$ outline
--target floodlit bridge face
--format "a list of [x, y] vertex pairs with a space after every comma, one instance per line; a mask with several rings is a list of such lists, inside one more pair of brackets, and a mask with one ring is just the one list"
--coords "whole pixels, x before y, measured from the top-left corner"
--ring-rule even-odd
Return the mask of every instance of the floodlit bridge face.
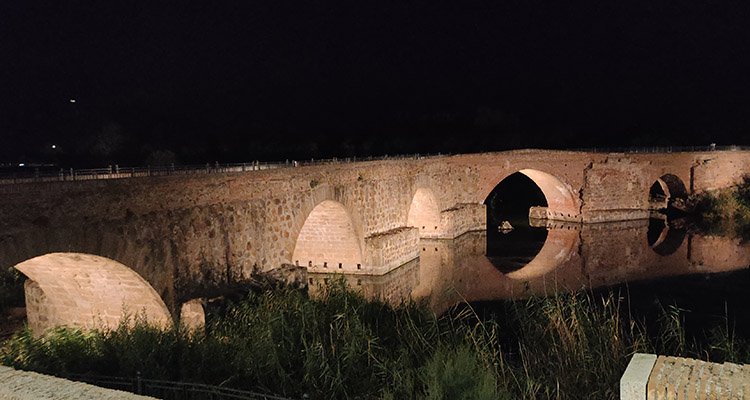
[[[78, 253], [106, 258], [131, 270], [149, 284], [171, 313], [207, 288], [248, 279], [253, 271], [274, 269], [286, 264], [305, 266], [320, 271], [381, 275], [420, 256], [419, 238], [454, 238], [466, 232], [487, 229], [485, 199], [504, 178], [519, 172], [533, 181], [545, 196], [547, 207], [534, 210], [537, 217], [578, 223], [646, 219], [655, 200], [651, 189], [656, 182], [665, 199], [732, 185], [750, 171], [750, 153], [741, 151], [656, 154], [613, 154], [526, 150], [509, 152], [335, 164], [220, 174], [203, 174], [141, 178], [0, 185], [0, 268], [8, 268], [51, 253]], [[546, 252], [564, 255], [575, 241], [564, 235], [552, 241]], [[521, 279], [547, 271], [543, 256], [536, 265], [514, 278]], [[28, 275], [44, 292], [46, 281], [28, 269]], [[62, 255], [45, 260], [46, 265], [65, 265]], [[72, 269], [60, 268], [59, 275], [70, 275]]]
[[351, 218], [343, 205], [335, 201], [325, 200], [316, 206], [307, 217], [297, 238], [293, 255], [296, 265], [305, 265], [309, 268], [325, 269], [330, 266], [331, 270], [346, 268], [347, 271], [361, 267], [363, 263], [360, 239], [361, 235], [356, 232]]
[[162, 299], [146, 281], [131, 269], [120, 263], [106, 258], [84, 254], [70, 253], [52, 253], [27, 260], [15, 266], [18, 270], [29, 278], [25, 282], [28, 324], [34, 333], [41, 333], [50, 328], [62, 325], [87, 329], [115, 329], [122, 323], [132, 323], [136, 321], [143, 321], [152, 325], [166, 327], [171, 325], [171, 316]]
[[409, 208], [407, 220], [407, 226], [415, 228], [419, 231], [419, 237], [440, 237], [441, 233], [438, 229], [441, 227], [440, 210], [435, 194], [430, 189], [424, 188], [418, 188], [415, 192]]

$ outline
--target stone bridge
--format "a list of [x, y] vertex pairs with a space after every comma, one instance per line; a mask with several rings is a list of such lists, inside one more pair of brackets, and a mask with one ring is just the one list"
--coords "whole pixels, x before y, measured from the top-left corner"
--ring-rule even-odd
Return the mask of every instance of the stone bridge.
[[[381, 275], [420, 256], [419, 238], [450, 239], [467, 232], [487, 229], [485, 201], [497, 184], [516, 172], [527, 176], [542, 190], [548, 205], [534, 209], [534, 217], [576, 223], [647, 219], [650, 210], [689, 194], [733, 185], [750, 172], [750, 151], [644, 154], [522, 150], [505, 152], [308, 166], [221, 174], [189, 174], [159, 177], [0, 185], [0, 268], [17, 267], [32, 280], [26, 291], [45, 298], [44, 304], [85, 308], [83, 326], [121, 310], [134, 295], [139, 308], [153, 310], [158, 321], [163, 321], [165, 312], [175, 316], [182, 302], [202, 295], [208, 288], [248, 279], [253, 271], [274, 269], [284, 264], [297, 264], [315, 272], [336, 272], [370, 275]], [[85, 297], [76, 292], [86, 287]]]

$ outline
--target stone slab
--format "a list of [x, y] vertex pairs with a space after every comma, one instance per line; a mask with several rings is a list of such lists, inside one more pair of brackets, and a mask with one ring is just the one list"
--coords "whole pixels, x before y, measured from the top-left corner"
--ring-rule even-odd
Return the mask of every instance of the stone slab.
[[620, 400], [646, 400], [647, 390], [647, 385], [653, 368], [657, 360], [657, 355], [649, 354], [636, 353], [633, 356], [620, 381]]
[[750, 366], [726, 362], [722, 364], [687, 358], [650, 355], [652, 354], [635, 354], [622, 377], [620, 385], [622, 400], [667, 400], [678, 399], [693, 400], [716, 399], [737, 400], [750, 398]]
[[137, 395], [131, 393], [103, 388], [87, 384], [31, 372], [16, 370], [8, 367], [0, 366], [0, 400], [53, 400], [64, 399], [68, 400], [87, 399], [107, 400], [111, 399], [134, 400], [146, 400], [155, 398]]

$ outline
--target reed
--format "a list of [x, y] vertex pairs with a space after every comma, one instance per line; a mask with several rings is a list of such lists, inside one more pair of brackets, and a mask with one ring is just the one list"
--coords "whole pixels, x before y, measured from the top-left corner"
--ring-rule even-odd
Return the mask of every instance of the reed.
[[725, 189], [703, 193], [691, 200], [695, 205], [695, 209], [699, 219], [699, 224], [702, 229], [710, 233], [741, 238], [745, 240], [750, 239], [750, 175], [744, 176], [739, 185]]
[[13, 268], [6, 269], [0, 269], [0, 316], [2, 316], [8, 307], [23, 306], [24, 302], [23, 285], [23, 279], [18, 271]]
[[686, 337], [679, 308], [665, 309], [658, 327], [651, 332], [631, 317], [617, 292], [602, 296], [587, 293], [559, 295], [508, 302], [492, 313], [479, 312], [466, 303], [439, 318], [422, 305], [407, 302], [395, 308], [346, 289], [343, 281], [336, 281], [325, 288], [321, 297], [311, 299], [305, 292], [287, 289], [251, 294], [246, 299], [210, 316], [205, 333], [188, 332], [179, 328], [163, 331], [149, 326], [138, 319], [112, 331], [83, 333], [72, 329], [56, 329], [37, 339], [25, 329], [2, 345], [0, 360], [5, 365], [59, 375], [89, 372], [108, 375], [132, 376], [139, 372], [146, 378], [198, 382], [266, 392], [297, 398], [375, 399], [615, 399], [618, 395], [618, 381], [632, 353], [644, 351], [748, 362], [748, 343], [735, 335], [728, 321], [709, 332], [710, 342], [702, 345]]

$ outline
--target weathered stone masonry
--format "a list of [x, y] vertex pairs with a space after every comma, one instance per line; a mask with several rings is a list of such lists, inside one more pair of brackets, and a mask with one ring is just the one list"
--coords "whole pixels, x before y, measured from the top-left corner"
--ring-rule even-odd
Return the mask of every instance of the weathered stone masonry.
[[520, 171], [536, 182], [544, 192], [549, 207], [540, 211], [550, 219], [577, 222], [591, 222], [639, 219], [648, 215], [650, 186], [667, 173], [679, 177], [691, 193], [732, 185], [750, 170], [750, 154], [742, 151], [662, 154], [611, 154], [526, 150], [509, 152], [313, 166], [249, 172], [73, 182], [55, 182], [0, 186], [0, 267], [8, 268], [34, 257], [57, 252], [91, 254], [117, 261], [137, 272], [155, 289], [173, 315], [183, 302], [201, 294], [202, 287], [246, 279], [254, 269], [267, 270], [286, 264], [298, 264], [320, 271], [371, 274], [383, 274], [419, 255], [418, 237], [454, 238], [468, 231], [485, 229], [484, 199], [503, 178]]

